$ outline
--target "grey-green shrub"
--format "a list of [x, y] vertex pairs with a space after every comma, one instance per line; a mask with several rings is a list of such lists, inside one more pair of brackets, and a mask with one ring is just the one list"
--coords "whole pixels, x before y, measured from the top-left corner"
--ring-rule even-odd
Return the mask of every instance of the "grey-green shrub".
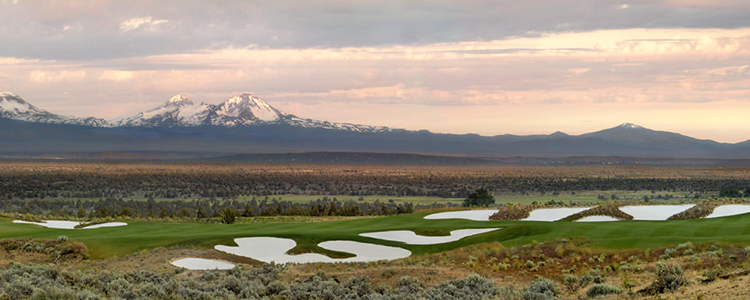
[[556, 285], [550, 280], [546, 278], [540, 277], [533, 282], [524, 290], [522, 295], [525, 300], [551, 300], [556, 298], [560, 293], [560, 292]]
[[666, 292], [675, 292], [682, 286], [686, 284], [686, 280], [683, 277], [683, 268], [678, 264], [671, 264], [657, 263], [655, 272], [656, 276], [656, 280], [648, 287], [641, 292], [649, 294], [658, 294]]
[[580, 280], [578, 276], [572, 275], [566, 275], [563, 280], [564, 285], [568, 288], [569, 291], [573, 292], [577, 291], [580, 287], [579, 286], [579, 282]]
[[593, 298], [613, 294], [619, 294], [623, 291], [618, 287], [605, 284], [596, 284], [589, 288], [586, 293], [588, 297]]

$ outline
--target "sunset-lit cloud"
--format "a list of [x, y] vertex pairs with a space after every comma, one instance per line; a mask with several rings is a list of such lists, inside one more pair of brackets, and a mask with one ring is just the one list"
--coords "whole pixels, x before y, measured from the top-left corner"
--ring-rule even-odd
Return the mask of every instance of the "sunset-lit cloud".
[[459, 5], [452, 1], [407, 1], [389, 6], [333, 0], [314, 4], [301, 1], [264, 2], [250, 5], [243, 1], [194, 1], [190, 3], [138, 1], [128, 3], [82, 0], [37, 2], [0, 0], [0, 17], [7, 20], [0, 33], [0, 90], [12, 90], [39, 107], [70, 115], [112, 117], [127, 116], [160, 105], [174, 94], [184, 93], [197, 102], [219, 103], [236, 93], [251, 92], [284, 111], [310, 118], [456, 133], [505, 134], [549, 133], [560, 130], [578, 134], [626, 122], [708, 138], [735, 142], [750, 139], [750, 124], [739, 111], [750, 109], [750, 5], [745, 1], [636, 0], [628, 1], [583, 0], [574, 4], [549, 0], [513, 1], [470, 1]]
[[119, 24], [120, 29], [123, 33], [129, 31], [143, 27], [143, 28], [147, 28], [150, 30], [159, 25], [167, 23], [170, 21], [164, 19], [156, 20], [152, 20], [152, 17], [142, 17], [132, 18], [124, 21]]
[[30, 72], [29, 76], [29, 80], [34, 83], [41, 84], [50, 82], [71, 81], [78, 81], [84, 79], [87, 73], [83, 70], [69, 71], [66, 70], [54, 72], [55, 71], [49, 71], [35, 70]]
[[99, 77], [99, 80], [112, 81], [120, 81], [131, 80], [135, 76], [136, 72], [131, 71], [109, 70], [104, 70]]

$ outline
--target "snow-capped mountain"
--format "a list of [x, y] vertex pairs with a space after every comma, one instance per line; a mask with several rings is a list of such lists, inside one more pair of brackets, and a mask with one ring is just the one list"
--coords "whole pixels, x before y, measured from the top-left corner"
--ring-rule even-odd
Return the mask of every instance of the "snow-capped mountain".
[[284, 116], [279, 111], [272, 107], [264, 101], [249, 94], [243, 94], [231, 98], [225, 102], [216, 106], [213, 112], [215, 116], [212, 121], [212, 125], [223, 125], [227, 126], [240, 125], [245, 125], [260, 122], [276, 122]]
[[170, 127], [193, 126], [201, 125], [201, 121], [197, 116], [202, 112], [208, 110], [208, 105], [202, 103], [198, 105], [195, 104], [185, 96], [178, 94], [169, 99], [165, 104], [156, 108], [143, 112], [139, 113], [134, 116], [113, 120], [111, 123], [116, 126], [131, 127]]
[[387, 127], [360, 125], [345, 123], [339, 123], [300, 118], [294, 115], [283, 113], [261, 99], [249, 94], [242, 94], [233, 97], [220, 104], [208, 104], [204, 103], [196, 104], [182, 95], [176, 95], [163, 105], [158, 107], [138, 114], [134, 116], [111, 121], [115, 126], [132, 127], [188, 127], [203, 126], [236, 127], [259, 125], [287, 125], [306, 128], [318, 128], [359, 132], [376, 132], [389, 131]]
[[9, 92], [1, 92], [0, 97], [0, 118], [39, 123], [76, 125], [94, 127], [164, 127], [168, 128], [183, 127], [211, 126], [218, 127], [245, 127], [257, 125], [285, 125], [306, 128], [316, 128], [345, 131], [362, 132], [383, 132], [391, 130], [386, 127], [361, 125], [346, 123], [339, 123], [300, 118], [294, 115], [283, 113], [261, 99], [248, 94], [237, 95], [219, 104], [195, 103], [186, 97], [180, 94], [174, 96], [161, 106], [137, 114], [129, 117], [109, 120], [91, 117], [83, 118], [58, 115], [39, 108], [27, 102], [17, 95]]
[[61, 116], [36, 107], [12, 93], [0, 93], [0, 153], [23, 153], [36, 151], [50, 153], [126, 152], [150, 153], [154, 152], [195, 153], [200, 156], [209, 153], [282, 153], [306, 151], [333, 151], [448, 154], [515, 157], [580, 157], [599, 156], [616, 157], [750, 159], [750, 142], [731, 144], [698, 139], [671, 132], [653, 130], [629, 123], [591, 133], [572, 135], [559, 132], [548, 135], [508, 135], [492, 136], [439, 134], [423, 131], [393, 130], [389, 128], [322, 121], [302, 118], [281, 112], [262, 100], [247, 94], [238, 95], [218, 104], [197, 103], [181, 95], [175, 96], [156, 108], [125, 118], [113, 120]]
[[27, 102], [17, 95], [10, 92], [0, 92], [0, 117], [10, 119], [31, 122], [53, 124], [62, 124], [77, 125], [97, 127], [110, 126], [106, 120], [92, 117], [83, 118], [66, 116], [51, 113], [45, 110], [39, 108]]
[[284, 125], [305, 128], [314, 128], [358, 132], [383, 132], [390, 131], [389, 127], [363, 125], [323, 121], [301, 118], [291, 114], [286, 114], [273, 107], [261, 99], [248, 94], [237, 95], [219, 104], [196, 103], [181, 94], [175, 95], [164, 104], [153, 109], [145, 111], [129, 117], [109, 120], [91, 117], [83, 118], [58, 115], [39, 108], [27, 102], [17, 95], [9, 92], [1, 92], [0, 97], [0, 118], [39, 123], [76, 125], [94, 127], [163, 127], [167, 128], [204, 126], [223, 127], [247, 127], [257, 125]]

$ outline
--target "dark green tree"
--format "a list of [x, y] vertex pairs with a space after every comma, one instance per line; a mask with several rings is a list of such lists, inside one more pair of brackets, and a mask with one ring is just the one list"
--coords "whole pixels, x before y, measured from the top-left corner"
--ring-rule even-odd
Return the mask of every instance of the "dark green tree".
[[235, 222], [236, 216], [236, 211], [231, 207], [226, 207], [224, 210], [219, 213], [221, 221], [226, 224], [231, 224]]
[[207, 214], [203, 206], [201, 205], [200, 204], [196, 213], [196, 218], [206, 218], [207, 216]]
[[252, 217], [255, 215], [253, 210], [250, 204], [246, 204], [243, 213], [242, 211], [242, 216], [245, 217]]
[[495, 200], [493, 196], [489, 192], [486, 188], [481, 188], [473, 192], [469, 193], [467, 198], [463, 202], [463, 206], [465, 207], [478, 206], [482, 206], [487, 207], [491, 205], [495, 204]]
[[80, 218], [84, 218], [86, 215], [86, 213], [84, 209], [82, 208], [84, 207], [79, 207], [77, 214], [77, 217]]

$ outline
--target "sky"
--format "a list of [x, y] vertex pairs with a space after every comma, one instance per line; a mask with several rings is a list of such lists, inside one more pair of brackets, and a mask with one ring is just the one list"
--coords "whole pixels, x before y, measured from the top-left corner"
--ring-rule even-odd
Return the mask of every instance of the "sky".
[[547, 134], [559, 131], [577, 135], [630, 122], [649, 128], [682, 133], [694, 137], [734, 143], [750, 139], [750, 0], [648, 0], [626, 1], [593, 0], [365, 1], [334, 0], [322, 1], [216, 1], [0, 0], [0, 91], [12, 91], [33, 104], [52, 112], [75, 116], [126, 117], [162, 104], [177, 93], [185, 95], [195, 102], [220, 103], [238, 93], [249, 92], [285, 112], [307, 118], [447, 133], [510, 134]]

